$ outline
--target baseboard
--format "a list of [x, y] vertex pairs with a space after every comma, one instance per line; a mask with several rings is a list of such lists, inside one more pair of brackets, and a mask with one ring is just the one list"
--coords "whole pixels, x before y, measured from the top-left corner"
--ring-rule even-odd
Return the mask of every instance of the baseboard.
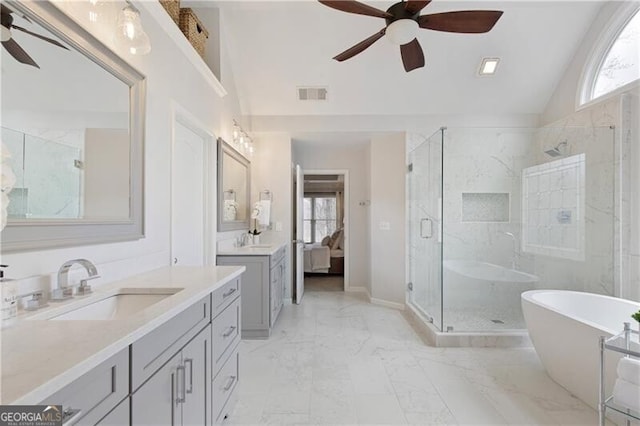
[[367, 299], [368, 302], [371, 303], [371, 297], [369, 292], [367, 288], [365, 287], [354, 287], [352, 286], [347, 289], [345, 289], [345, 292], [354, 293], [361, 293], [365, 295]]
[[370, 297], [370, 303], [391, 308], [403, 311], [405, 310], [405, 305], [400, 303], [392, 302], [380, 299]]

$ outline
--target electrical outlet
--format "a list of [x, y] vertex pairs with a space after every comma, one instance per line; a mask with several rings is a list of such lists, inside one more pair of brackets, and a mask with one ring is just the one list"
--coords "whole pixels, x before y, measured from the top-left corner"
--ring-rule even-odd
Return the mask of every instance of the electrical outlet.
[[281, 232], [283, 229], [283, 227], [282, 222], [276, 222], [275, 225], [275, 231]]
[[383, 221], [379, 223], [379, 229], [384, 231], [388, 231], [392, 229], [391, 228], [390, 222]]

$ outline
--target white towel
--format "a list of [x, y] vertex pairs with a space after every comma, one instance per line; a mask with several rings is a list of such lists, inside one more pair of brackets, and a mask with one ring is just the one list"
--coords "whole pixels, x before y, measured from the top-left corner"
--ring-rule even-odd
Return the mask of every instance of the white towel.
[[270, 218], [271, 200], [261, 200], [256, 202], [255, 206], [258, 211], [257, 217], [255, 218], [260, 226], [265, 226], [265, 227], [270, 225]]
[[639, 386], [640, 386], [640, 360], [631, 358], [624, 357], [619, 360], [617, 367], [617, 372], [618, 378]]
[[613, 402], [618, 405], [628, 408], [637, 412], [640, 412], [640, 385], [636, 385], [621, 379], [617, 379], [614, 386], [613, 393]]

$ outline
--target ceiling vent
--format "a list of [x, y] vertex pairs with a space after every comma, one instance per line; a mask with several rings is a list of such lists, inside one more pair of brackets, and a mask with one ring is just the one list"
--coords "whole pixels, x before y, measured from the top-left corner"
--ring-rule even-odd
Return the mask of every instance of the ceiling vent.
[[304, 101], [311, 100], [322, 101], [326, 101], [327, 97], [328, 91], [326, 87], [298, 87], [298, 99]]

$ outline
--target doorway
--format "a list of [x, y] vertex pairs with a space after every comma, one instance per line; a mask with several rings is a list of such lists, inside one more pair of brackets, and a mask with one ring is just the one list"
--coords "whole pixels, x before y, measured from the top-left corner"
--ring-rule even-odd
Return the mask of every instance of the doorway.
[[211, 152], [210, 142], [214, 139], [185, 111], [174, 114], [173, 127], [173, 136], [171, 154], [171, 261], [172, 265], [201, 266], [209, 263], [211, 238], [209, 230], [211, 222], [211, 210], [208, 206], [210, 198], [209, 159]]
[[348, 170], [303, 170], [302, 213], [303, 239], [304, 243], [303, 260], [304, 271], [303, 276], [304, 291], [344, 291], [348, 289], [349, 268], [348, 257], [349, 206], [348, 187]]

